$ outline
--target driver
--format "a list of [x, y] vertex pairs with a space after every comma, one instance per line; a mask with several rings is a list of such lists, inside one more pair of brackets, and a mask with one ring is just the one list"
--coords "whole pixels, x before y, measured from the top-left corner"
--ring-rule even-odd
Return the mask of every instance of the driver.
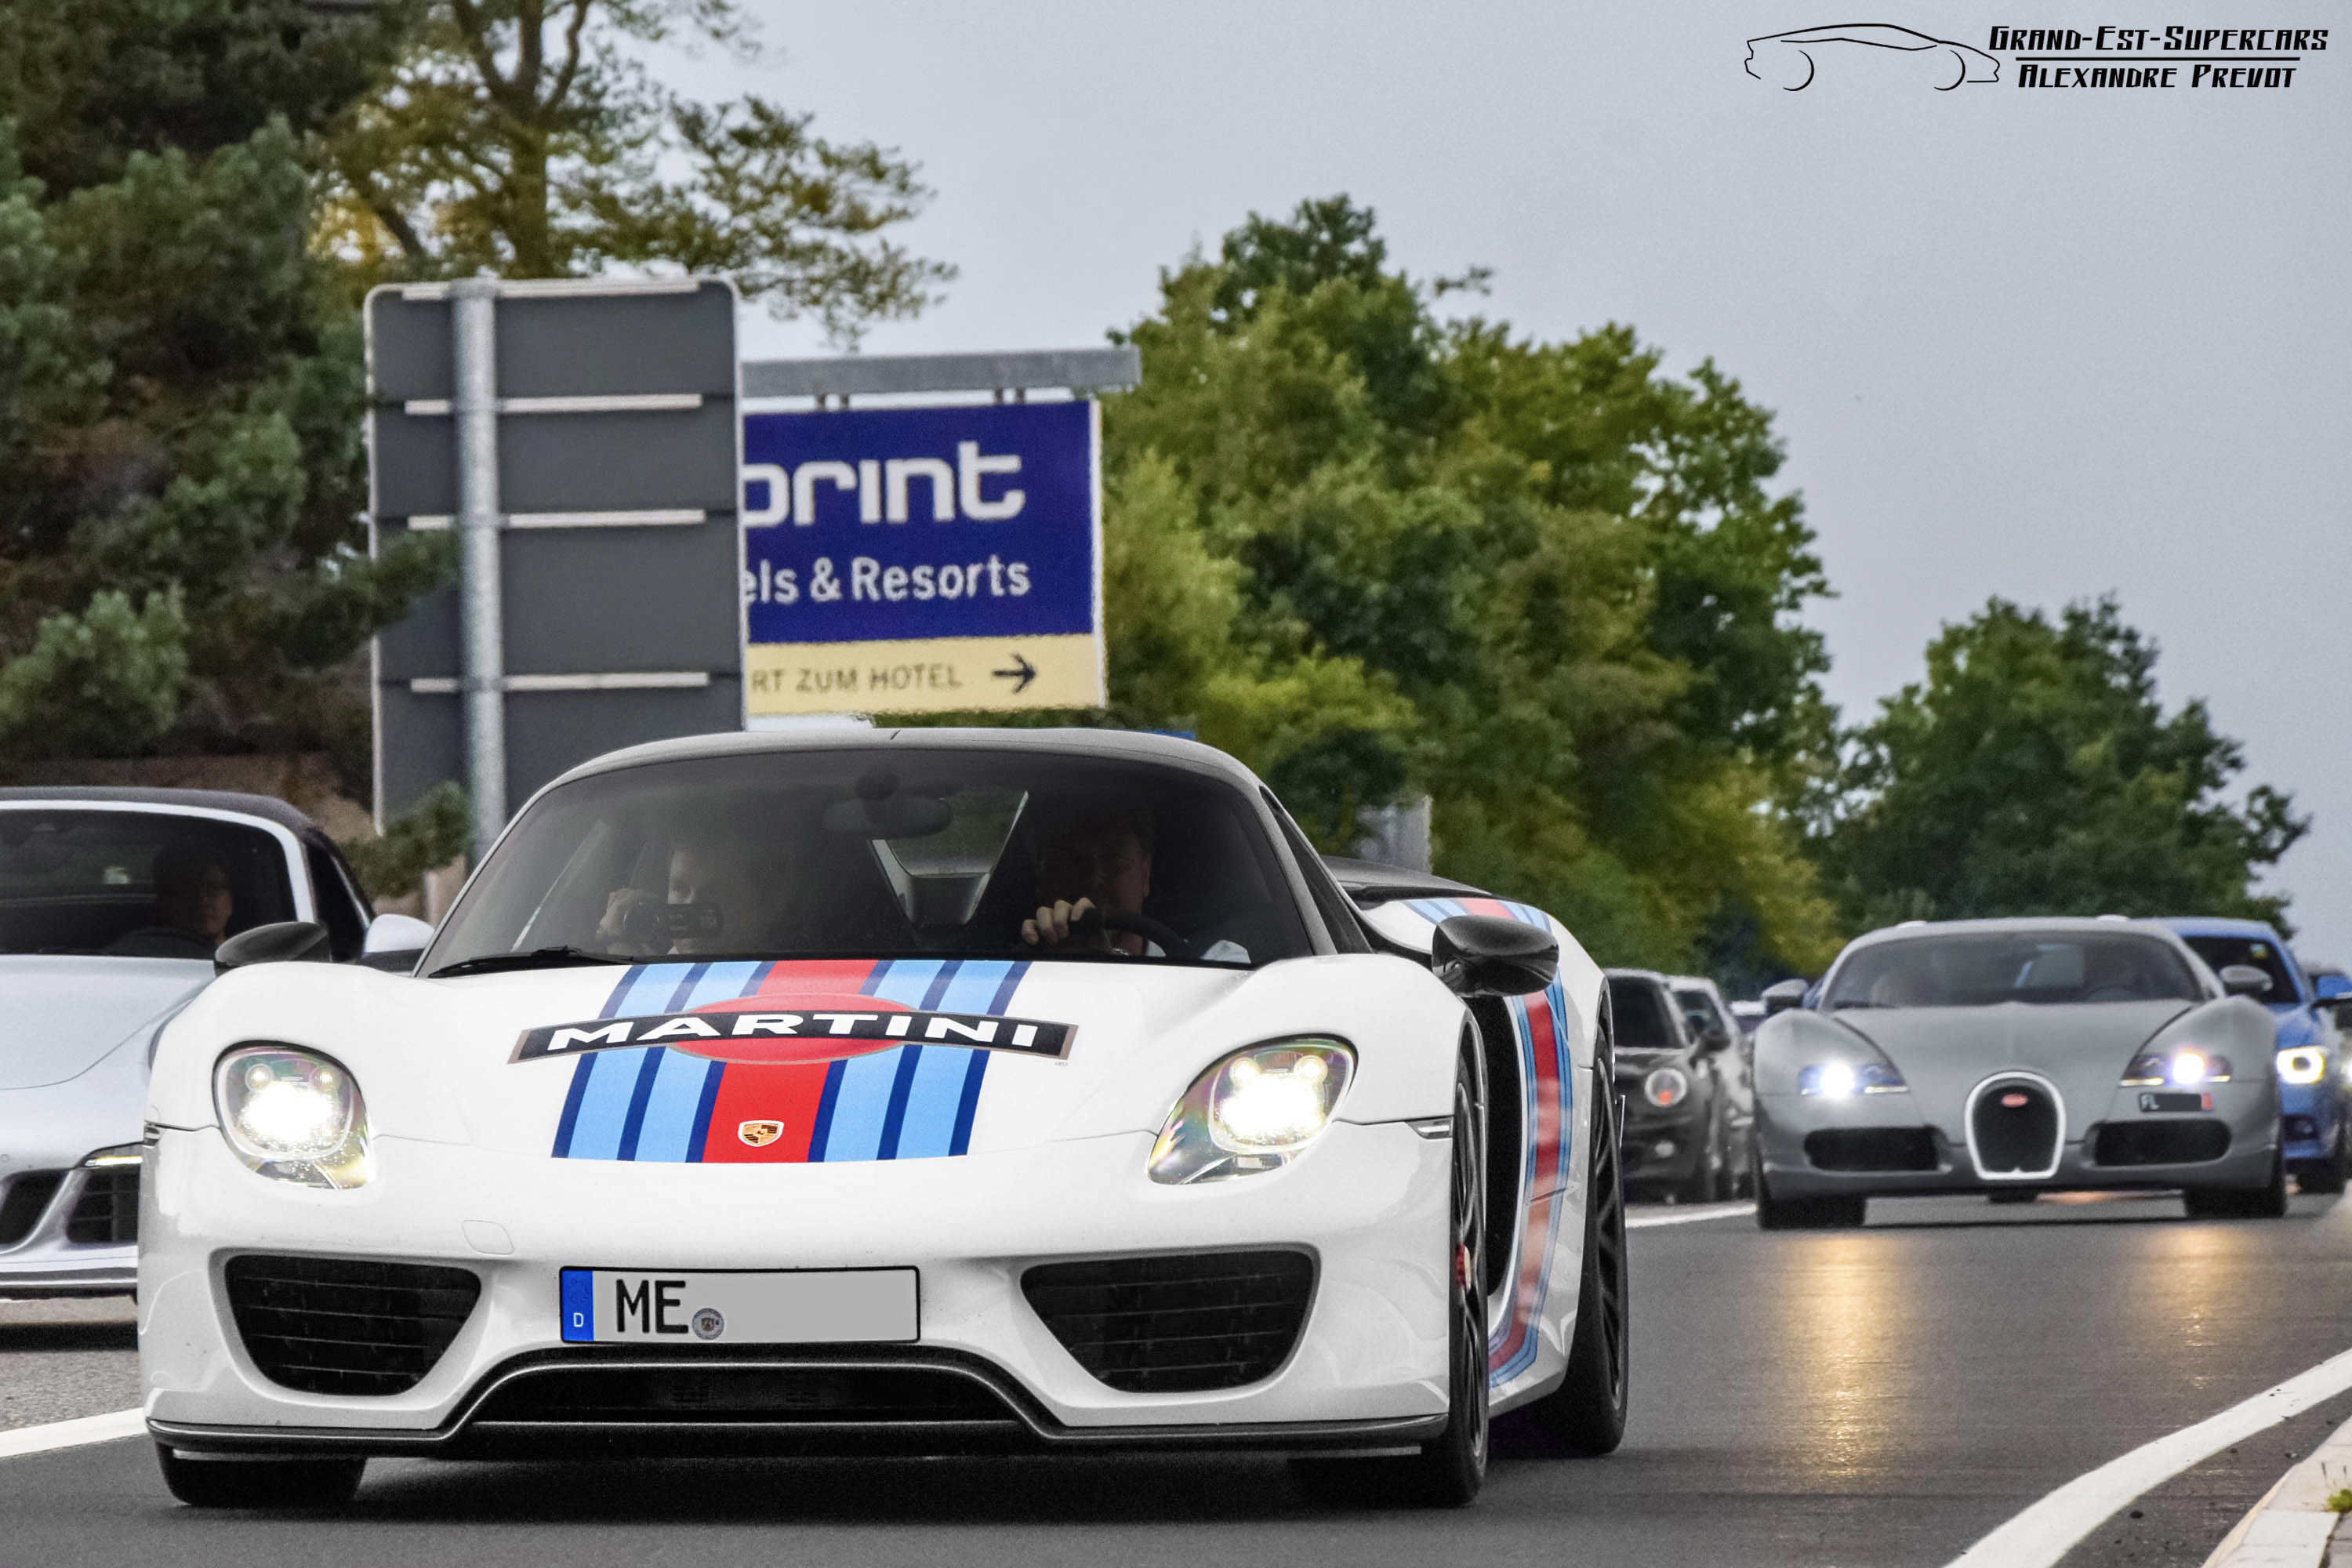
[[235, 891], [227, 870], [218, 855], [199, 842], [182, 839], [167, 844], [155, 856], [152, 871], [157, 922], [121, 937], [105, 950], [111, 954], [164, 957], [212, 957], [225, 936], [235, 912]]
[[1065, 951], [1108, 951], [1139, 957], [1156, 950], [1138, 932], [1110, 931], [1098, 925], [1073, 933], [1095, 913], [1140, 914], [1150, 886], [1153, 834], [1150, 814], [1141, 806], [1099, 806], [1074, 811], [1045, 836], [1038, 856], [1036, 887], [1040, 906], [1020, 929], [1024, 945]]
[[[1041, 903], [1020, 928], [1023, 945], [1050, 952], [1106, 952], [1138, 957], [1166, 957], [1163, 948], [1133, 931], [1116, 931], [1088, 918], [1097, 915], [1141, 915], [1151, 884], [1154, 836], [1151, 813], [1142, 805], [1103, 805], [1072, 810], [1040, 837], [1035, 889]], [[1247, 963], [1247, 949], [1227, 939], [1209, 944], [1198, 956], [1206, 962]]]

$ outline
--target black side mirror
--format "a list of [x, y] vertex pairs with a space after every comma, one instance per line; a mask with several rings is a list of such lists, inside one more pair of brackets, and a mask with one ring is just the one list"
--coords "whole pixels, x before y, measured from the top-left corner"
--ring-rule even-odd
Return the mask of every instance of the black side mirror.
[[326, 962], [330, 956], [330, 939], [328, 930], [318, 922], [295, 921], [271, 923], [253, 928], [222, 942], [215, 954], [215, 973], [258, 963], [303, 961]]
[[1796, 1008], [1801, 1005], [1809, 986], [1805, 980], [1791, 978], [1776, 984], [1765, 989], [1760, 995], [1768, 1016]]
[[2258, 967], [2243, 964], [2231, 964], [2222, 967], [2219, 976], [2227, 994], [2232, 996], [2263, 996], [2273, 988], [2269, 974]]
[[1466, 915], [1449, 918], [1437, 926], [1433, 939], [1432, 962], [1434, 973], [1455, 993], [1465, 997], [1528, 994], [1546, 989], [1558, 975], [1559, 944], [1549, 932], [1526, 923], [1506, 918]]

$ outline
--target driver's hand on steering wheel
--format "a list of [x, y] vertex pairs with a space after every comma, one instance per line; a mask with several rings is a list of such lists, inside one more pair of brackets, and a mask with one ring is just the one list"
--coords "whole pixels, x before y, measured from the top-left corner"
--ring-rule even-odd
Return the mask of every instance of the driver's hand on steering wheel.
[[1106, 949], [1109, 947], [1108, 934], [1098, 923], [1092, 931], [1078, 931], [1074, 938], [1074, 928], [1083, 926], [1097, 910], [1092, 900], [1083, 897], [1075, 901], [1062, 900], [1038, 907], [1034, 917], [1024, 921], [1020, 932], [1024, 945], [1052, 947], [1076, 944]]

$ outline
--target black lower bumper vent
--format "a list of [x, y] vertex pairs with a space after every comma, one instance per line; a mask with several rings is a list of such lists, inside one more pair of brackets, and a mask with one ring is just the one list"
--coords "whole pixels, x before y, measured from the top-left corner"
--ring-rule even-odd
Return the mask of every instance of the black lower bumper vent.
[[1086, 1370], [1112, 1388], [1133, 1393], [1192, 1392], [1235, 1387], [1268, 1377], [1286, 1360], [1303, 1326], [1313, 1290], [1314, 1265], [1306, 1254], [1289, 1250], [1171, 1255], [1043, 1265], [1031, 1268], [1021, 1277], [1024, 1297], [1056, 1338]]
[[2111, 1123], [2101, 1127], [2094, 1142], [2094, 1162], [2102, 1166], [2132, 1166], [2195, 1163], [2218, 1160], [2228, 1152], [2231, 1141], [2227, 1124], [2218, 1120], [2200, 1118], [2192, 1120]]
[[10, 1180], [0, 1193], [0, 1247], [14, 1247], [29, 1235], [55, 1197], [66, 1173], [56, 1171], [21, 1173]]
[[611, 1425], [765, 1425], [815, 1427], [999, 1425], [1019, 1429], [1019, 1418], [997, 1394], [975, 1377], [933, 1367], [755, 1366], [682, 1363], [673, 1365], [552, 1365], [537, 1368], [502, 1384], [484, 1400], [472, 1417], [476, 1422], [590, 1426]]
[[133, 1244], [138, 1238], [140, 1169], [135, 1167], [90, 1170], [67, 1222], [67, 1240], [78, 1244]]
[[393, 1394], [411, 1389], [432, 1370], [469, 1316], [480, 1293], [480, 1279], [467, 1269], [374, 1260], [247, 1255], [228, 1260], [224, 1270], [232, 1313], [247, 1352], [263, 1374], [279, 1384], [306, 1392], [339, 1394]]
[[1807, 1134], [1803, 1143], [1808, 1161], [1818, 1170], [1846, 1173], [1934, 1172], [1938, 1168], [1938, 1157], [1933, 1132], [1926, 1128], [1826, 1129]]

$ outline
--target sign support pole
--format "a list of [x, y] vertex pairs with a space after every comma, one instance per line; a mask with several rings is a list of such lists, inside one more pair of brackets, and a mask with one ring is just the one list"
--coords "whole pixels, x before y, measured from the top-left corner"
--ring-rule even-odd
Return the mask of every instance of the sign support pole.
[[488, 279], [459, 280], [451, 287], [455, 391], [452, 405], [457, 447], [459, 582], [465, 753], [471, 822], [471, 858], [477, 864], [507, 822], [507, 802], [496, 347], [496, 283]]

